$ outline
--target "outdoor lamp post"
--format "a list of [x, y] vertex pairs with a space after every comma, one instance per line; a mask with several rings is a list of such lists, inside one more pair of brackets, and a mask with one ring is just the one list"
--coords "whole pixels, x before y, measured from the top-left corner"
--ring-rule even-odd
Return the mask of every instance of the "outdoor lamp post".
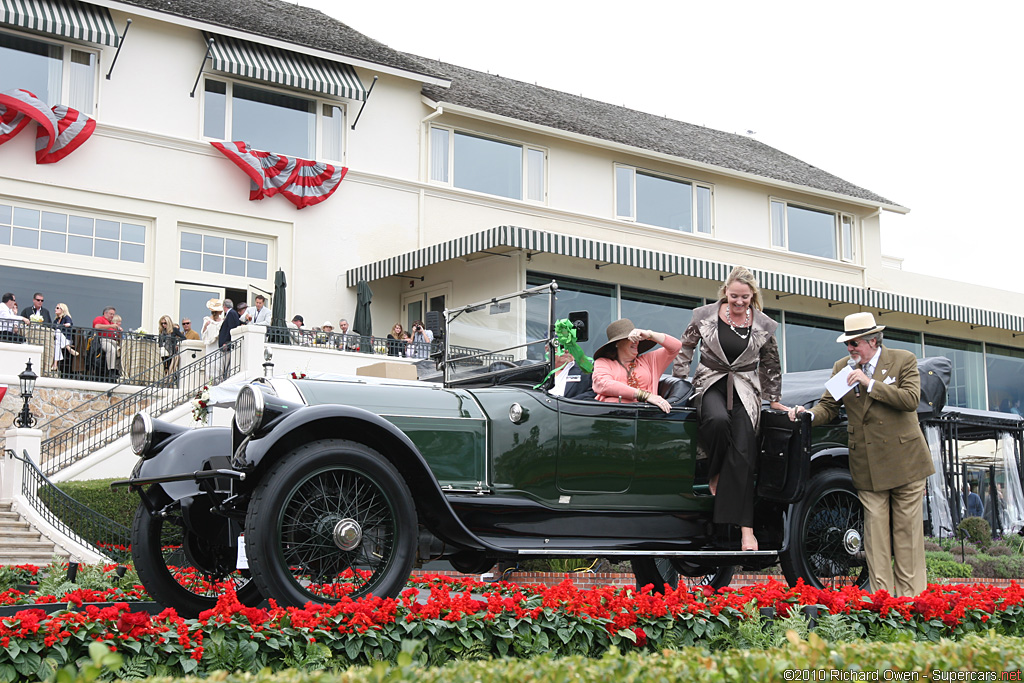
[[19, 416], [15, 419], [15, 423], [22, 428], [30, 428], [35, 425], [36, 419], [30, 411], [29, 404], [35, 385], [37, 377], [36, 373], [32, 371], [32, 362], [30, 358], [27, 362], [26, 369], [19, 375], [21, 395], [24, 400], [22, 411]]

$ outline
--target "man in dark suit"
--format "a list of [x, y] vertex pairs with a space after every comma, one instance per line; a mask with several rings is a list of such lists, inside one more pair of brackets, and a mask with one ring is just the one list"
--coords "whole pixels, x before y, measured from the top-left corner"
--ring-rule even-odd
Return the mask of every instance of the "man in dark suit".
[[[850, 472], [865, 513], [865, 549], [872, 590], [885, 590], [898, 597], [915, 596], [927, 588], [922, 513], [926, 478], [934, 472], [930, 452], [915, 414], [920, 400], [920, 379], [915, 356], [908, 351], [882, 346], [882, 326], [877, 325], [871, 312], [850, 314], [844, 321], [845, 332], [836, 341], [846, 344], [849, 356], [836, 361], [832, 375], [848, 370], [847, 383], [851, 388], [837, 400], [827, 390], [811, 412], [814, 423], [828, 423], [837, 416], [841, 405], [845, 406], [848, 420], [849, 460]], [[790, 411], [791, 418], [805, 410], [798, 406]]]
[[51, 323], [52, 321], [50, 312], [43, 305], [45, 299], [42, 293], [37, 292], [33, 296], [33, 300], [31, 305], [25, 307], [21, 312], [21, 316], [30, 320], [32, 315], [40, 315], [45, 323]]
[[241, 325], [240, 313], [244, 313], [247, 307], [246, 302], [239, 302], [237, 310], [230, 299], [224, 299], [225, 317], [219, 332], [218, 342], [223, 356], [223, 370], [221, 376], [221, 380], [226, 379], [230, 364], [230, 353], [228, 348], [231, 342], [231, 331]]

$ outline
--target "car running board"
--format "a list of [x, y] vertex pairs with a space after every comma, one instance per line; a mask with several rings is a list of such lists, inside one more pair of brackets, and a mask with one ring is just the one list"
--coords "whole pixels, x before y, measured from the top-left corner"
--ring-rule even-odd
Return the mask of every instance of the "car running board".
[[635, 557], [642, 556], [661, 556], [700, 557], [704, 558], [713, 557], [778, 557], [779, 550], [742, 551], [738, 550], [705, 550], [683, 551], [661, 550], [623, 550], [575, 549], [542, 548], [544, 549], [518, 549], [517, 554], [522, 555], [545, 556], [582, 556], [586, 557], [629, 556]]

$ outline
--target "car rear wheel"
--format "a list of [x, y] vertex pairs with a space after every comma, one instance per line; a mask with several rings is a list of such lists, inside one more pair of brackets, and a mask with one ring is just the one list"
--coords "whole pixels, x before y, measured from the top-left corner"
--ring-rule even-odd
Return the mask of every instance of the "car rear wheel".
[[308, 602], [334, 602], [346, 595], [354, 598], [369, 594], [395, 598], [406, 584], [414, 561], [418, 534], [417, 517], [410, 490], [396, 468], [378, 452], [360, 443], [342, 440], [323, 440], [301, 446], [287, 455], [266, 474], [253, 493], [246, 519], [246, 550], [255, 579], [265, 594], [286, 605], [301, 606]]
[[219, 596], [223, 591], [222, 582], [233, 582], [239, 602], [251, 606], [259, 605], [263, 598], [247, 570], [236, 570], [236, 550], [230, 546], [214, 544], [185, 529], [180, 506], [174, 505], [165, 510], [167, 515], [150, 513], [145, 505], [140, 504], [135, 513], [132, 529], [132, 556], [135, 568], [146, 590], [154, 600], [165, 607], [173, 607], [181, 617], [193, 618], [203, 611], [215, 607]]
[[846, 469], [830, 468], [817, 472], [809, 481], [804, 497], [792, 506], [789, 521], [790, 546], [781, 556], [782, 567], [789, 585], [795, 585], [798, 579], [817, 588], [834, 588], [852, 585], [867, 589], [869, 578], [863, 550], [864, 520], [863, 508], [849, 473]]
[[712, 567], [699, 565], [682, 559], [668, 557], [635, 558], [630, 562], [637, 581], [637, 588], [641, 589], [648, 584], [652, 584], [655, 592], [662, 592], [666, 583], [674, 590], [681, 582], [688, 587], [698, 587], [707, 586], [716, 590], [729, 585], [735, 570], [735, 566], [726, 566]]

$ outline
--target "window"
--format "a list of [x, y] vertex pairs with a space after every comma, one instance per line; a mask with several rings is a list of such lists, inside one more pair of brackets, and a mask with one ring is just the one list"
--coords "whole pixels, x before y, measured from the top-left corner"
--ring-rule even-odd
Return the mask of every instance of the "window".
[[448, 184], [458, 188], [519, 200], [525, 198], [530, 201], [545, 202], [545, 170], [546, 152], [542, 149], [431, 126], [430, 137], [431, 151], [430, 180]]
[[712, 231], [712, 186], [652, 174], [628, 166], [615, 166], [616, 217], [641, 223], [686, 232], [710, 235]]
[[0, 204], [0, 244], [45, 251], [140, 263], [145, 261], [146, 227], [137, 223], [110, 218], [83, 215], [76, 212], [53, 211], [12, 204]]
[[1021, 402], [1024, 397], [1024, 349], [986, 344], [986, 363], [988, 386], [988, 409], [999, 412], [1020, 414], [1024, 413]]
[[210, 139], [244, 141], [255, 149], [310, 159], [342, 160], [343, 150], [345, 110], [342, 105], [233, 82], [206, 78], [204, 90], [203, 135]]
[[924, 335], [925, 354], [927, 357], [944, 356], [952, 361], [952, 371], [947, 393], [947, 406], [986, 410], [986, 393], [985, 360], [982, 343], [928, 335]]
[[[559, 290], [555, 305], [555, 319], [567, 318], [570, 312], [589, 311], [589, 340], [579, 344], [586, 354], [591, 355], [606, 342], [605, 332], [608, 325], [621, 317], [630, 318], [637, 327], [653, 329], [677, 336], [681, 335], [692, 317], [692, 310], [702, 304], [701, 299], [662, 292], [624, 287], [618, 288], [611, 284], [542, 273], [527, 272], [527, 287], [540, 286], [557, 280]], [[527, 299], [527, 337], [531, 342], [545, 337], [548, 320], [547, 301], [542, 297]], [[542, 359], [544, 351], [538, 346], [530, 347], [529, 358]]]
[[268, 277], [269, 246], [267, 243], [200, 233], [183, 231], [180, 236], [180, 250], [179, 265], [183, 269], [264, 280]]
[[843, 331], [843, 321], [812, 316], [802, 315], [787, 312], [785, 316], [784, 332], [785, 346], [785, 372], [796, 372], [829, 368], [845, 353], [845, 348], [836, 343], [836, 339]]
[[96, 66], [97, 56], [95, 52], [0, 31], [0, 92], [18, 88], [27, 90], [51, 107], [61, 103], [90, 116], [95, 116]]
[[771, 224], [772, 246], [785, 248], [791, 251], [826, 258], [853, 261], [855, 257], [854, 220], [852, 216], [831, 211], [800, 206], [776, 199], [771, 199]]

